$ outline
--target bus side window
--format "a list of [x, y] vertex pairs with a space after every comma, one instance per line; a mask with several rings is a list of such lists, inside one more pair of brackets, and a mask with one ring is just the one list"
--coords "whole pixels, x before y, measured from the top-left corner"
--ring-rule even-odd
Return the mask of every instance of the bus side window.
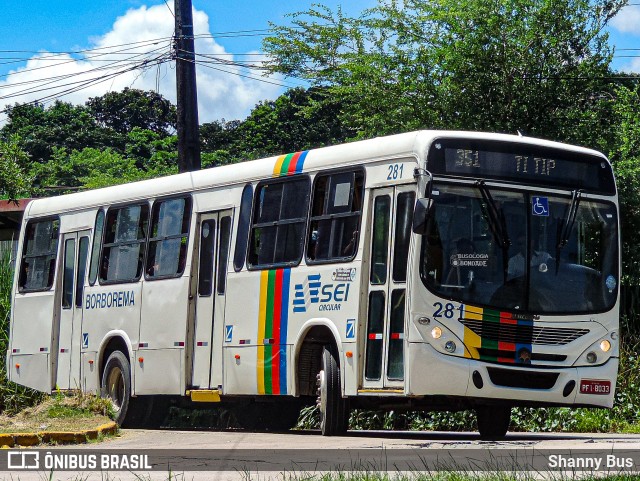
[[315, 178], [310, 225], [307, 242], [307, 263], [318, 263], [336, 261], [347, 261], [353, 258], [357, 251], [362, 204], [364, 180], [364, 175], [362, 171], [320, 174]]
[[79, 246], [77, 275], [76, 278], [75, 303], [76, 307], [82, 307], [82, 302], [83, 292], [86, 275], [86, 269], [89, 241], [89, 237], [84, 236], [80, 238]]
[[308, 176], [295, 176], [282, 180], [280, 179], [259, 184], [256, 190], [255, 201], [248, 258], [248, 265], [253, 268], [265, 268], [277, 265], [295, 265], [301, 261], [310, 193], [310, 184]]
[[136, 282], [141, 276], [148, 226], [149, 204], [145, 203], [109, 209], [106, 216], [105, 234], [100, 269], [100, 281], [109, 283], [122, 282]]
[[231, 216], [226, 216], [221, 218], [220, 223], [220, 246], [218, 254], [217, 281], [217, 294], [224, 294], [226, 289], [226, 280], [229, 252], [229, 246], [231, 234]]
[[186, 260], [186, 251], [187, 247], [191, 208], [191, 197], [157, 200], [152, 207], [152, 219], [145, 275], [147, 279], [169, 278], [180, 276], [184, 271]]
[[20, 269], [19, 288], [20, 292], [28, 292], [49, 290], [53, 284], [58, 246], [58, 238], [60, 221], [56, 218], [35, 222], [30, 222], [27, 226], [22, 254], [22, 260]]
[[102, 238], [104, 227], [104, 220], [105, 216], [104, 212], [101, 208], [97, 213], [93, 238], [90, 269], [89, 272], [89, 284], [93, 286], [97, 279], [101, 246]]
[[235, 271], [241, 271], [244, 265], [246, 255], [250, 223], [253, 194], [253, 189], [252, 184], [247, 184], [244, 188], [242, 194], [239, 217], [235, 249], [234, 258], [234, 267]]

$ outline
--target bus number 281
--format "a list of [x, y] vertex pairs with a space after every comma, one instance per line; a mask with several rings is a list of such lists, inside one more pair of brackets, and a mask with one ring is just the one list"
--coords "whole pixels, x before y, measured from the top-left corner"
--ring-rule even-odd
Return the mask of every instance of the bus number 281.
[[403, 174], [403, 164], [393, 164], [388, 166], [388, 175], [387, 180], [394, 180], [401, 179]]

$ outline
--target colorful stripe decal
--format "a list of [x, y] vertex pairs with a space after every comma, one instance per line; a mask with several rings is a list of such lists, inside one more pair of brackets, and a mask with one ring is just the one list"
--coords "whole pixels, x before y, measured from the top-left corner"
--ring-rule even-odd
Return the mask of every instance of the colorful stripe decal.
[[290, 269], [262, 271], [260, 283], [260, 304], [258, 330], [257, 385], [259, 394], [265, 394], [282, 395], [287, 394], [287, 338], [290, 284]]
[[273, 170], [273, 176], [277, 177], [298, 174], [302, 172], [304, 167], [304, 164], [308, 151], [302, 151], [300, 152], [292, 153], [278, 157]]
[[[526, 335], [521, 334], [517, 338], [522, 341], [523, 336], [528, 342], [515, 342], [514, 332], [519, 331], [523, 333], [532, 332], [533, 321], [529, 319], [514, 319], [511, 313], [465, 305], [463, 309], [462, 320], [479, 320], [483, 322], [479, 334], [465, 325], [464, 330], [464, 337], [463, 341], [466, 347], [465, 357], [475, 359], [504, 363], [530, 363], [532, 351], [532, 338], [528, 339]], [[514, 325], [517, 329], [500, 329], [500, 326]], [[492, 333], [490, 337], [481, 333], [485, 330]]]

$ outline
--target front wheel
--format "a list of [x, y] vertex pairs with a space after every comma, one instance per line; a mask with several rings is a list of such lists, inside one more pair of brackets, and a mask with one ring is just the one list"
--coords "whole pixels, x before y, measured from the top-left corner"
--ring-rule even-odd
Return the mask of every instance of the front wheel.
[[326, 345], [323, 350], [322, 363], [322, 368], [318, 375], [318, 402], [321, 420], [320, 424], [322, 435], [329, 436], [342, 434], [347, 432], [349, 412], [347, 400], [342, 397], [341, 390], [341, 375], [339, 366], [337, 349], [332, 345]]
[[505, 437], [510, 423], [511, 411], [511, 407], [485, 405], [476, 407], [477, 423], [481, 439], [492, 440], [501, 439]]

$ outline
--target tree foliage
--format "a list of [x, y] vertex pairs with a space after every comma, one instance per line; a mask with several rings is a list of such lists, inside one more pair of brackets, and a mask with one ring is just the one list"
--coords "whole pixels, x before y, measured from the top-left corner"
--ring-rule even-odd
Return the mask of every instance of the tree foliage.
[[610, 148], [609, 155], [613, 163], [616, 174], [620, 201], [622, 205], [620, 211], [622, 236], [623, 282], [628, 285], [640, 285], [640, 245], [637, 241], [635, 234], [640, 231], [640, 84], [632, 89], [624, 87], [617, 89], [613, 104], [614, 115], [611, 120], [615, 127], [613, 140]]
[[592, 123], [600, 121], [589, 114], [599, 105], [593, 99], [612, 89], [608, 80], [611, 54], [604, 27], [626, 1], [619, 0], [442, 0], [434, 3], [421, 0], [384, 0], [358, 18], [350, 18], [319, 5], [306, 12], [294, 13], [292, 26], [273, 26], [277, 34], [264, 40], [264, 49], [272, 56], [270, 71], [307, 79], [315, 85], [326, 86], [334, 99], [339, 99], [348, 107], [342, 111], [342, 120], [364, 137], [422, 128], [439, 128], [515, 132], [519, 130], [531, 135], [571, 141], [583, 141]]
[[275, 100], [259, 102], [244, 121], [214, 122], [202, 125], [200, 130], [202, 146], [205, 153], [215, 153], [218, 161], [224, 163], [252, 159], [324, 146], [343, 142], [356, 134], [344, 126], [340, 119], [342, 104], [339, 100], [331, 98], [330, 94], [324, 88], [314, 88], [306, 90], [302, 88], [295, 88], [287, 91]]
[[171, 135], [175, 132], [176, 120], [176, 107], [159, 93], [152, 91], [144, 91], [137, 89], [126, 88], [120, 92], [110, 92], [102, 96], [89, 99], [86, 104], [89, 110], [99, 125], [124, 135], [130, 132], [135, 128], [152, 131], [163, 136]]
[[28, 160], [28, 154], [20, 147], [20, 139], [16, 136], [12, 136], [6, 141], [0, 140], [0, 198], [14, 200], [29, 194], [29, 189], [30, 179], [26, 174], [24, 168], [27, 164]]
[[7, 108], [8, 121], [1, 131], [0, 137], [7, 138], [13, 135], [18, 135], [21, 139], [21, 146], [30, 156], [32, 161], [43, 163], [49, 160], [55, 148], [80, 149], [87, 147], [93, 147], [98, 148], [111, 143], [112, 138], [109, 132], [99, 127], [95, 119], [85, 106], [77, 106], [65, 102], [57, 101], [48, 107], [38, 104], [18, 104]]

